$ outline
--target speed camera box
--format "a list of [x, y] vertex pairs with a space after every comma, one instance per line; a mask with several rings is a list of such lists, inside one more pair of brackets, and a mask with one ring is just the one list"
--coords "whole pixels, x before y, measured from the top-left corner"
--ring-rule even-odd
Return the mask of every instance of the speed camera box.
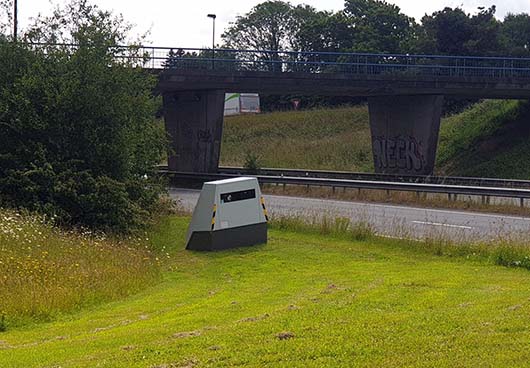
[[265, 243], [267, 242], [267, 213], [257, 179], [243, 177], [204, 183], [199, 199], [194, 211], [187, 235], [187, 249], [196, 250], [219, 250]]

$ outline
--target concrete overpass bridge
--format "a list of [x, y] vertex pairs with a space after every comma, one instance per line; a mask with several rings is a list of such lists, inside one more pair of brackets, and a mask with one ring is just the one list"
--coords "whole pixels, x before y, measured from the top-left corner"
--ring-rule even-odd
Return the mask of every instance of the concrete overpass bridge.
[[434, 166], [443, 100], [444, 96], [477, 98], [530, 99], [530, 59], [494, 57], [453, 57], [447, 56], [296, 52], [277, 52], [258, 50], [216, 50], [214, 55], [211, 50], [167, 48], [146, 48], [148, 55], [146, 67], [160, 70], [158, 89], [163, 94], [166, 128], [171, 137], [174, 154], [169, 157], [169, 166], [172, 170], [196, 172], [216, 172], [218, 167], [223, 124], [224, 92], [244, 92], [266, 94], [290, 94], [340, 96], [368, 96], [375, 170], [384, 173], [431, 174]]

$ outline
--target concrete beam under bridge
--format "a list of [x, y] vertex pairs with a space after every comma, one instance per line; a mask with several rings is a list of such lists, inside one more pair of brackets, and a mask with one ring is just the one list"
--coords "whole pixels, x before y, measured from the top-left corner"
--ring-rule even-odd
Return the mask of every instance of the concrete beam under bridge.
[[482, 77], [450, 77], [391, 75], [367, 75], [320, 73], [281, 73], [246, 71], [232, 72], [225, 71], [169, 69], [160, 73], [158, 87], [159, 91], [211, 90], [222, 89], [226, 92], [272, 94], [289, 94], [335, 96], [356, 96], [360, 97], [379, 96], [385, 96], [440, 95], [465, 98], [530, 99], [530, 78], [522, 79], [509, 79], [499, 80]]
[[422, 96], [400, 96], [372, 97], [368, 99], [375, 171], [379, 173], [428, 175], [432, 173], [434, 168], [442, 108], [443, 95]]
[[221, 90], [207, 90], [203, 91], [163, 92], [164, 115], [166, 130], [171, 138], [171, 151], [168, 158], [168, 166], [170, 170], [192, 172], [217, 172], [219, 161], [223, 123], [225, 92]]

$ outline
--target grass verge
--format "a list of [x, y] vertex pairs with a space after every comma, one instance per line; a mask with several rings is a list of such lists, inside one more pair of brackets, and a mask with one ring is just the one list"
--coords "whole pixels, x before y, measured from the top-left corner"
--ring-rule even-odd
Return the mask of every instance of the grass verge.
[[0, 296], [0, 330], [4, 330], [34, 321], [48, 321], [64, 313], [68, 313], [92, 305], [125, 297], [137, 292], [160, 279], [160, 273], [156, 256], [145, 246], [147, 239], [140, 237], [117, 240], [100, 235], [77, 231], [66, 231], [55, 228], [46, 220], [35, 215], [25, 215], [9, 210], [0, 209]]
[[268, 245], [210, 253], [184, 251], [184, 237], [189, 218], [174, 217], [161, 222], [151, 241], [172, 255], [164, 272], [164, 281], [129, 298], [89, 309], [51, 323], [34, 325], [0, 334], [0, 367], [33, 367], [50, 366], [73, 367], [247, 367], [323, 367], [379, 366], [392, 367], [525, 366], [530, 358], [528, 343], [530, 332], [526, 317], [530, 310], [530, 273], [526, 270], [494, 266], [484, 255], [442, 253], [435, 255], [431, 248], [414, 242], [366, 237], [362, 240], [352, 240], [356, 232], [342, 220], [317, 227], [291, 221], [273, 222]]
[[351, 241], [378, 241], [404, 250], [436, 256], [469, 258], [480, 259], [494, 265], [522, 268], [530, 271], [530, 245], [519, 237], [512, 239], [497, 239], [488, 241], [456, 240], [446, 235], [443, 231], [427, 234], [423, 239], [415, 239], [406, 228], [394, 229], [393, 233], [401, 234], [399, 238], [378, 235], [369, 220], [363, 219], [353, 222], [348, 218], [326, 216], [305, 218], [298, 216], [274, 216], [270, 224], [274, 229], [328, 236]]

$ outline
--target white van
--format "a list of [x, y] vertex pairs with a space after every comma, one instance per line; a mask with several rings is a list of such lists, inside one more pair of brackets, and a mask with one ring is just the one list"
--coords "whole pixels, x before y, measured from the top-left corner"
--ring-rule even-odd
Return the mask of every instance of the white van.
[[260, 113], [260, 101], [259, 94], [249, 93], [225, 93], [225, 99], [224, 116], [236, 115], [254, 113]]

